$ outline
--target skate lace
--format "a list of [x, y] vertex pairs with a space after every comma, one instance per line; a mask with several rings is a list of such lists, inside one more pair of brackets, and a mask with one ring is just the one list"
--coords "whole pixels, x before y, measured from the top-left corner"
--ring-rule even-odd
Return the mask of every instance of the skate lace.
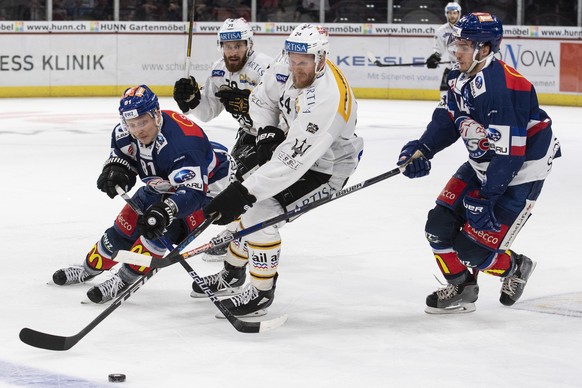
[[103, 296], [107, 295], [111, 297], [116, 297], [118, 292], [126, 285], [121, 278], [116, 274], [113, 277], [98, 286]]
[[74, 280], [78, 282], [83, 282], [85, 278], [89, 276], [89, 274], [81, 267], [70, 267], [64, 269], [65, 274], [68, 281]]
[[252, 285], [248, 285], [250, 286], [244, 291], [240, 294], [233, 297], [232, 296], [231, 300], [236, 308], [237, 307], [248, 303], [259, 296], [259, 292], [257, 288]]
[[437, 290], [436, 292], [438, 299], [443, 300], [449, 299], [456, 295], [458, 292], [458, 287], [459, 286], [450, 284], [445, 287]]
[[227, 288], [231, 287], [229, 283], [225, 280], [224, 276], [227, 272], [225, 270], [221, 270], [219, 273], [211, 275], [210, 275], [204, 279], [208, 285], [217, 285], [217, 289]]
[[514, 296], [519, 284], [524, 284], [527, 282], [526, 281], [516, 276], [511, 276], [509, 277], [501, 280], [503, 281], [502, 288], [502, 293], [504, 293], [510, 296]]

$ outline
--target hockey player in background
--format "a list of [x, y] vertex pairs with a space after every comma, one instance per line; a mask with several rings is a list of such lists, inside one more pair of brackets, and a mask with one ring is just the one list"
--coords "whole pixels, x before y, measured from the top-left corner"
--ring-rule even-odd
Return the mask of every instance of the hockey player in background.
[[[206, 79], [204, 87], [200, 87], [194, 77], [182, 78], [175, 83], [173, 97], [182, 111], [186, 114], [191, 114], [202, 121], [206, 122], [218, 116], [224, 109], [228, 112], [238, 121], [239, 127], [236, 142], [231, 152], [237, 163], [237, 178], [241, 181], [252, 171], [258, 167], [256, 151], [256, 131], [248, 111], [249, 107], [248, 98], [250, 93], [258, 83], [265, 70], [273, 58], [254, 50], [253, 33], [249, 25], [244, 18], [226, 20], [218, 33], [217, 45], [222, 57], [213, 64], [210, 76]], [[207, 261], [222, 261], [227, 247], [219, 247], [205, 253], [203, 259]], [[227, 228], [234, 231], [238, 223], [234, 223]]]
[[447, 22], [438, 28], [434, 36], [433, 48], [434, 52], [426, 60], [427, 67], [432, 69], [437, 68], [443, 57], [445, 57], [449, 63], [445, 67], [441, 81], [440, 87], [441, 95], [447, 94], [448, 87], [446, 82], [448, 73], [451, 69], [452, 65], [456, 60], [453, 54], [448, 51], [447, 46], [455, 24], [459, 19], [461, 15], [461, 6], [455, 2], [449, 2], [444, 9]]
[[427, 297], [427, 313], [467, 312], [474, 311], [479, 289], [473, 273], [483, 272], [502, 278], [500, 302], [509, 307], [519, 299], [535, 266], [534, 260], [508, 249], [529, 217], [552, 165], [553, 159], [560, 156], [560, 146], [551, 129], [551, 118], [539, 107], [535, 87], [514, 69], [494, 56], [499, 51], [503, 32], [502, 23], [493, 15], [486, 13], [472, 13], [462, 17], [454, 27], [452, 46], [457, 62], [447, 79], [449, 89], [447, 95], [433, 113], [432, 119], [421, 137], [408, 143], [403, 147], [397, 164], [405, 167], [404, 174], [411, 178], [422, 177], [429, 173], [433, 156], [459, 139], [463, 140], [469, 154], [469, 160], [460, 167], [442, 190], [436, 201], [436, 205], [428, 214], [425, 231], [438, 265], [448, 284]]
[[[355, 135], [357, 103], [347, 80], [338, 67], [328, 59], [329, 40], [327, 30], [318, 25], [300, 24], [285, 41], [284, 53], [266, 71], [260, 83], [253, 91], [250, 98], [250, 114], [258, 131], [257, 148], [260, 167], [241, 183], [236, 180], [204, 208], [204, 214], [219, 216], [217, 223], [228, 223], [241, 215], [241, 227], [250, 226], [326, 196], [342, 188], [356, 168], [363, 149], [363, 140]], [[239, 294], [222, 302], [236, 316], [261, 315], [273, 301], [282, 241], [279, 232], [280, 224], [259, 231], [230, 244], [222, 270], [218, 273], [204, 278], [205, 282], [218, 295], [232, 294], [232, 289], [245, 283], [247, 262], [251, 280]], [[193, 294], [204, 295], [199, 287], [195, 285]], [[285, 119], [280, 127], [280, 114]]]
[[[91, 249], [82, 264], [61, 269], [53, 273], [53, 282], [61, 286], [85, 282], [118, 264], [111, 260], [112, 253], [118, 250], [129, 250], [161, 258], [166, 250], [165, 244], [157, 240], [162, 235], [171, 242], [178, 243], [204, 219], [201, 208], [234, 178], [229, 156], [221, 145], [210, 142], [201, 128], [182, 114], [172, 111], [160, 110], [157, 96], [144, 84], [126, 90], [121, 98], [119, 108], [121, 122], [113, 129], [110, 154], [97, 181], [97, 187], [111, 198], [117, 196], [116, 185], [128, 192], [134, 186], [137, 175], [146, 185], [138, 189], [133, 197], [145, 214], [140, 217], [127, 204], [119, 213], [114, 223]], [[150, 269], [124, 263], [109, 279], [90, 289], [87, 293], [88, 298], [95, 303], [104, 303], [115, 297]]]

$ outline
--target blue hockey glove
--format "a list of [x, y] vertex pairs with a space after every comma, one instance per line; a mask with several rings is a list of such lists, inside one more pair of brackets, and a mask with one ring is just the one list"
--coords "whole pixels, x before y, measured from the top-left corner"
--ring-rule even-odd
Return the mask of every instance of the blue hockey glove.
[[219, 218], [214, 221], [215, 224], [222, 225], [226, 225], [235, 220], [256, 202], [256, 197], [250, 194], [246, 188], [239, 181], [235, 181], [216, 196], [207, 206], [203, 208], [203, 212], [206, 218], [214, 214], [220, 214]]
[[416, 178], [423, 177], [429, 174], [431, 167], [431, 163], [429, 159], [432, 157], [431, 151], [423, 144], [416, 140], [408, 142], [402, 149], [397, 164], [399, 166], [404, 167], [403, 174], [409, 178]]
[[169, 200], [156, 203], [149, 208], [144, 215], [140, 216], [137, 221], [137, 228], [140, 234], [149, 240], [153, 240], [160, 237], [173, 220], [175, 212], [175, 204]]
[[466, 217], [468, 222], [471, 227], [478, 231], [489, 231], [500, 232], [501, 225], [497, 221], [494, 212], [494, 204], [491, 200], [474, 196], [474, 194], [469, 194], [463, 200], [463, 204], [466, 210]]

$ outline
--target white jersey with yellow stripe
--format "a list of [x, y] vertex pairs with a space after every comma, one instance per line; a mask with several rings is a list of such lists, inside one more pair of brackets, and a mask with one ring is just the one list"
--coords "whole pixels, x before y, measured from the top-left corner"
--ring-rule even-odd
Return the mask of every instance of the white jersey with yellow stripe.
[[254, 89], [249, 100], [250, 114], [257, 129], [269, 126], [281, 127], [287, 132], [286, 139], [276, 148], [270, 161], [262, 166], [244, 181], [244, 185], [259, 201], [273, 196], [297, 181], [310, 169], [316, 171], [332, 175], [333, 181], [343, 183], [355, 170], [363, 149], [363, 139], [355, 135], [355, 127], [357, 116], [357, 102], [346, 78], [336, 65], [326, 60], [325, 70], [309, 87], [298, 89], [294, 87], [286, 56], [280, 56], [266, 71], [258, 86]]

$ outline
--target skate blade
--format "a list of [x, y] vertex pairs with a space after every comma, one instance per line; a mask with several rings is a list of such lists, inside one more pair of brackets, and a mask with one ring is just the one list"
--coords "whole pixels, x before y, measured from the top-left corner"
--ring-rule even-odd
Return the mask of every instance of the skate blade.
[[432, 314], [436, 315], [443, 314], [457, 314], [474, 312], [476, 309], [475, 303], [464, 303], [444, 308], [440, 308], [426, 307], [424, 311], [428, 314]]
[[206, 262], [223, 262], [226, 256], [226, 254], [222, 255], [213, 255], [205, 254], [202, 256], [202, 260]]
[[[232, 288], [226, 289], [223, 290], [214, 292], [214, 296], [219, 297], [229, 297], [240, 294], [242, 291], [242, 287], [236, 287]], [[191, 292], [190, 296], [195, 299], [205, 298], [208, 296], [207, 295], [203, 293], [199, 293], [192, 291]]]
[[[252, 313], [244, 315], [236, 315], [236, 317], [241, 319], [254, 318], [265, 316], [267, 314], [267, 310], [265, 309], [261, 309]], [[225, 319], [226, 317], [222, 314], [217, 314], [216, 313], [215, 318], [220, 319]]]

